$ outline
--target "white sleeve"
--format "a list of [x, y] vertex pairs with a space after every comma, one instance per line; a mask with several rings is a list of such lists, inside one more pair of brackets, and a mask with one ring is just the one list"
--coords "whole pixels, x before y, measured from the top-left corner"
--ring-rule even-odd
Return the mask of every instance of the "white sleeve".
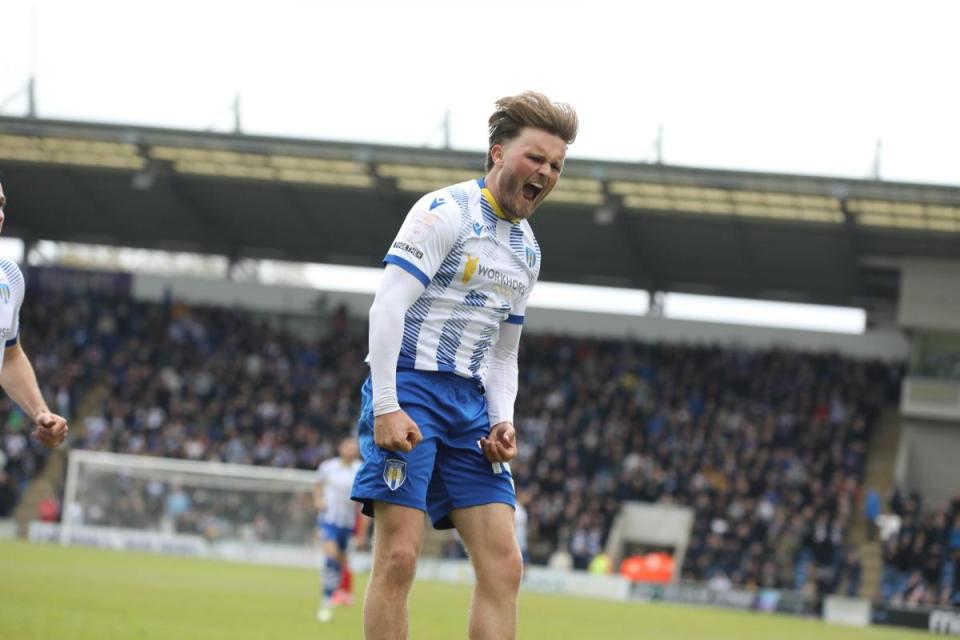
[[498, 340], [493, 346], [489, 355], [489, 363], [485, 388], [488, 407], [488, 415], [491, 426], [504, 422], [513, 422], [514, 405], [518, 389], [518, 358], [519, 342], [522, 328], [520, 324], [506, 322], [501, 324]]
[[19, 317], [21, 309], [25, 296], [25, 288], [24, 279], [21, 271], [15, 263], [5, 260], [2, 269], [6, 272], [10, 284], [7, 290], [14, 300], [14, 313], [12, 314], [11, 323], [7, 328], [4, 348], [10, 347], [16, 344], [19, 340], [20, 321]]
[[426, 288], [458, 238], [463, 220], [459, 207], [451, 197], [441, 190], [424, 196], [412, 207], [384, 259], [385, 263], [399, 266], [418, 280]]
[[405, 313], [421, 295], [425, 288], [419, 279], [401, 266], [388, 263], [385, 269], [369, 314], [369, 332], [368, 341], [373, 393], [373, 407], [375, 416], [400, 410], [396, 387], [396, 370], [402, 342]]

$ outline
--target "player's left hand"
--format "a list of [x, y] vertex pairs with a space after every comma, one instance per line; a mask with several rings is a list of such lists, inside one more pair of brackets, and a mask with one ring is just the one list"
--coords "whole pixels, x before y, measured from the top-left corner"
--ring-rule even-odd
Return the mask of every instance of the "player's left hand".
[[480, 443], [485, 455], [491, 463], [502, 462], [507, 462], [515, 458], [517, 454], [516, 433], [512, 422], [501, 422], [493, 426], [488, 437], [480, 439]]
[[66, 437], [69, 430], [66, 419], [56, 414], [46, 411], [42, 411], [34, 417], [35, 429], [32, 434], [39, 442], [50, 448], [54, 448], [61, 444]]

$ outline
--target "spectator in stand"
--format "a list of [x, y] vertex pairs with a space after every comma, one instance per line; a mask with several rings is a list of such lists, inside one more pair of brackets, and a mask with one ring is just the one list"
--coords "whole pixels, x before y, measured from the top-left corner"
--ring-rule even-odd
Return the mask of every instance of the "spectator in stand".
[[872, 541], [876, 539], [877, 531], [877, 518], [881, 515], [882, 505], [882, 501], [879, 492], [872, 488], [867, 491], [865, 502], [865, 515], [867, 523], [868, 540]]
[[860, 588], [862, 576], [862, 565], [857, 547], [849, 544], [839, 570], [836, 583], [830, 591], [834, 593], [839, 592], [840, 583], [842, 579], [846, 579], [846, 586], [844, 592], [846, 596], [852, 598], [860, 595]]
[[945, 572], [947, 579], [943, 587], [943, 594], [941, 598], [941, 602], [955, 606], [960, 606], [960, 549], [954, 548], [951, 555], [951, 561], [947, 563]]

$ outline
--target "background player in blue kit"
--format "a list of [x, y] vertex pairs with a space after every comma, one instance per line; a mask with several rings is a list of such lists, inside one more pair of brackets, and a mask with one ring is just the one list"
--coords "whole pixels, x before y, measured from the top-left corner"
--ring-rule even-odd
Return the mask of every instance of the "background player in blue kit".
[[363, 503], [364, 514], [375, 516], [373, 566], [364, 608], [364, 630], [367, 640], [407, 638], [406, 598], [414, 577], [426, 511], [436, 528], [456, 527], [471, 558], [477, 577], [470, 613], [469, 638], [505, 640], [516, 637], [516, 605], [523, 564], [514, 529], [515, 491], [508, 462], [518, 453], [512, 412], [518, 385], [517, 352], [526, 305], [540, 272], [541, 252], [527, 220], [559, 181], [568, 144], [575, 140], [578, 124], [575, 110], [537, 93], [528, 92], [499, 100], [489, 122], [490, 135], [485, 177], [428, 193], [413, 206], [385, 258], [386, 267], [370, 313], [369, 339], [371, 375], [363, 386], [359, 432], [363, 463], [353, 487], [352, 498]]
[[[68, 432], [68, 426], [65, 419], [49, 410], [40, 390], [32, 364], [20, 345], [19, 335], [20, 331], [19, 314], [25, 295], [25, 282], [19, 267], [12, 261], [0, 259], [0, 336], [3, 340], [3, 347], [0, 351], [0, 386], [30, 419], [35, 428], [32, 434], [37, 440], [49, 447], [55, 447], [62, 443]], [[3, 189], [0, 184], [0, 229], [2, 229], [6, 199]]]
[[362, 541], [365, 533], [363, 529], [357, 530], [357, 505], [351, 499], [352, 486], [360, 464], [357, 441], [351, 437], [341, 441], [338, 447], [338, 456], [328, 459], [318, 466], [314, 488], [314, 505], [318, 512], [317, 527], [324, 554], [324, 569], [321, 574], [321, 599], [316, 618], [321, 622], [329, 622], [333, 616], [333, 606], [343, 604], [352, 604], [352, 595], [350, 591], [350, 572], [347, 554], [349, 543], [352, 538]]

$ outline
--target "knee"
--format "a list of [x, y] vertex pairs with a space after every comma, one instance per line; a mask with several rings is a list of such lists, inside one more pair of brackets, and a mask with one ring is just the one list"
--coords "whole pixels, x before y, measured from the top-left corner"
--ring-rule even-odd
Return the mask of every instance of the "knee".
[[478, 582], [499, 592], [508, 593], [514, 593], [518, 591], [523, 575], [523, 560], [519, 549], [515, 547], [511, 549], [506, 549], [500, 554], [481, 565], [476, 567]]
[[394, 585], [401, 586], [412, 584], [415, 575], [417, 559], [417, 551], [411, 548], [399, 547], [395, 547], [387, 552], [383, 558], [382, 567], [379, 567], [385, 580]]

